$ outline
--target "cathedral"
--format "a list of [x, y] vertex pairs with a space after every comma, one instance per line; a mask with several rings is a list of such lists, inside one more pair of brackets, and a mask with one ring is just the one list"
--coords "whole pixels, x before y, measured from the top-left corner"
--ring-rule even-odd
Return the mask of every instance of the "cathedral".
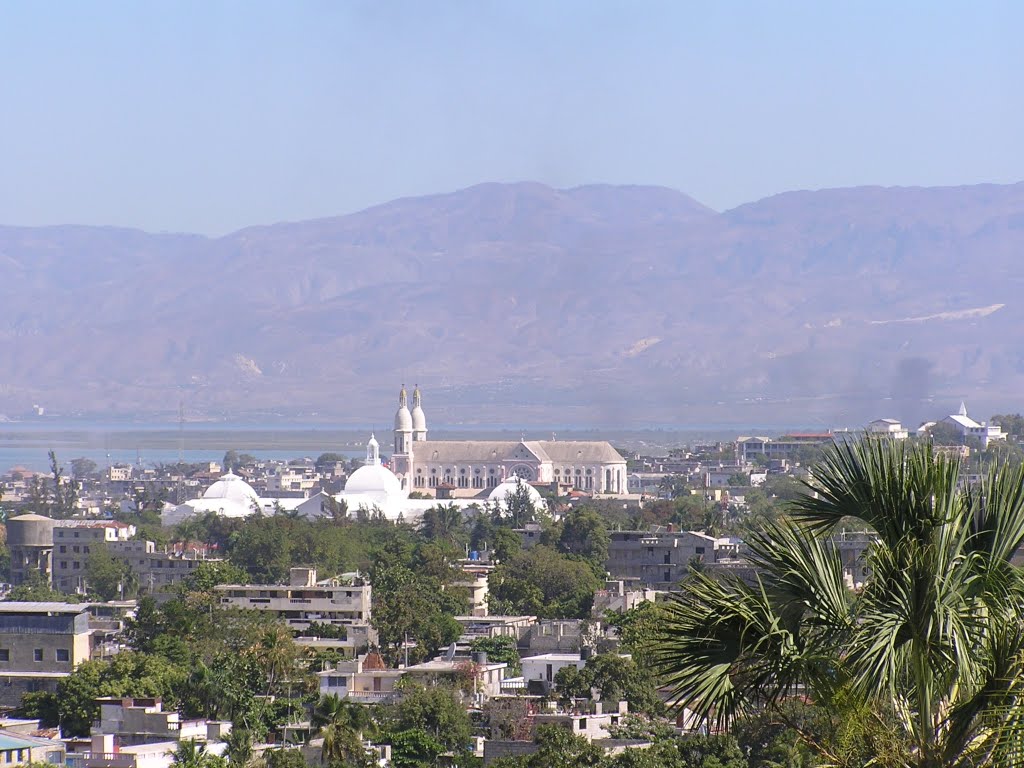
[[486, 489], [494, 489], [503, 483], [518, 478], [529, 483], [546, 484], [557, 483], [565, 488], [595, 494], [619, 495], [628, 493], [626, 461], [609, 443], [601, 441], [440, 441], [427, 439], [428, 428], [419, 387], [414, 388], [410, 412], [407, 393], [404, 385], [399, 395], [399, 406], [394, 419], [394, 442], [391, 468], [405, 491], [435, 495], [438, 487], [447, 488], [452, 496], [466, 498], [486, 495]]

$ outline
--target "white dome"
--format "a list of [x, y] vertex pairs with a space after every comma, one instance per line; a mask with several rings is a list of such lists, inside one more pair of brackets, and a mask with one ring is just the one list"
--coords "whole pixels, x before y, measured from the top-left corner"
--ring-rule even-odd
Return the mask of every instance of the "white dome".
[[258, 495], [248, 483], [240, 477], [232, 473], [228, 472], [210, 486], [203, 495], [202, 499], [223, 500], [232, 500], [249, 506], [253, 499], [257, 499]]
[[540, 493], [531, 485], [513, 476], [500, 484], [492, 490], [488, 497], [489, 501], [497, 503], [502, 506], [505, 506], [507, 497], [517, 492], [520, 486], [525, 487], [529, 496], [531, 503], [537, 507], [543, 507], [547, 505]]
[[380, 464], [368, 464], [354, 471], [346, 481], [344, 494], [369, 494], [402, 495], [403, 491], [399, 479], [387, 468]]
[[418, 405], [412, 410], [411, 417], [412, 429], [415, 431], [426, 431], [426, 421], [423, 409]]
[[413, 429], [414, 420], [407, 406], [401, 406], [396, 413], [394, 423], [394, 427], [396, 431], [409, 431]]

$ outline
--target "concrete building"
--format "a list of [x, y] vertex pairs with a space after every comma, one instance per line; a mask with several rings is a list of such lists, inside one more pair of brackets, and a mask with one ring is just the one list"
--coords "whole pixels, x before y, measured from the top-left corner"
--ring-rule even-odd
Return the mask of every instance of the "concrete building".
[[54, 538], [53, 533], [55, 521], [45, 516], [29, 513], [10, 518], [7, 522], [7, 540], [11, 561], [11, 583], [16, 586], [23, 583], [30, 578], [30, 574], [36, 574], [46, 583], [50, 583], [52, 577]]
[[615, 613], [624, 613], [635, 608], [644, 602], [652, 602], [656, 599], [657, 591], [644, 586], [636, 579], [619, 579], [606, 581], [604, 588], [595, 592], [592, 610], [593, 617], [600, 619], [608, 611]]
[[204, 545], [189, 547], [175, 546], [159, 548], [151, 541], [143, 540], [115, 541], [107, 546], [111, 554], [124, 560], [135, 575], [140, 591], [144, 593], [155, 593], [180, 583], [190, 575], [204, 562], [222, 562], [222, 558], [210, 556], [210, 549]]
[[317, 580], [317, 572], [314, 568], [298, 567], [291, 569], [289, 583], [285, 585], [220, 585], [215, 588], [221, 606], [272, 612], [295, 631], [305, 630], [313, 623], [332, 625], [346, 628], [349, 649], [356, 650], [376, 642], [376, 634], [370, 625], [372, 593], [371, 585], [357, 573], [347, 574], [331, 579]]
[[478, 639], [508, 636], [513, 637], [518, 641], [522, 638], [537, 621], [537, 616], [505, 616], [497, 615], [473, 616], [455, 616], [455, 620], [463, 627], [463, 633], [459, 638], [460, 643], [468, 644]]
[[395, 684], [404, 675], [404, 670], [388, 669], [379, 654], [373, 653], [361, 655], [354, 659], [337, 662], [334, 668], [318, 672], [320, 696], [335, 695], [358, 703], [369, 704], [392, 703], [400, 697], [400, 691], [396, 689]]
[[95, 547], [127, 542], [135, 533], [134, 526], [114, 521], [74, 520], [60, 520], [55, 522], [53, 529], [53, 587], [62, 592], [84, 594], [87, 590], [86, 570], [89, 557]]
[[610, 531], [609, 552], [605, 567], [613, 579], [631, 579], [646, 587], [662, 590], [672, 589], [687, 573], [691, 562], [696, 559], [706, 563], [714, 562], [715, 538], [701, 533], [684, 531], [655, 530], [651, 531]]
[[0, 708], [12, 708], [18, 706], [24, 693], [44, 691], [55, 692], [59, 681], [67, 676], [81, 663], [90, 659], [92, 651], [92, 631], [86, 605], [48, 602], [0, 602]]
[[470, 657], [458, 657], [448, 658], [443, 656], [418, 664], [409, 666], [403, 670], [407, 678], [417, 681], [423, 685], [430, 686], [442, 683], [452, 685], [464, 682], [467, 688], [473, 692], [474, 700], [478, 704], [501, 692], [502, 681], [506, 678], [508, 663], [488, 661], [486, 653], [477, 653]]
[[834, 435], [830, 432], [824, 433], [800, 433], [783, 436], [777, 439], [763, 436], [740, 436], [736, 442], [736, 455], [739, 462], [744, 464], [752, 462], [757, 456], [767, 461], [776, 460], [793, 460], [809, 447], [829, 445], [834, 441]]
[[178, 712], [164, 710], [160, 698], [131, 698], [105, 697], [98, 700], [100, 707], [100, 719], [93, 725], [92, 732], [112, 736], [119, 747], [134, 745], [186, 740], [223, 742], [231, 731], [231, 722], [211, 721], [205, 719], [183, 720]]

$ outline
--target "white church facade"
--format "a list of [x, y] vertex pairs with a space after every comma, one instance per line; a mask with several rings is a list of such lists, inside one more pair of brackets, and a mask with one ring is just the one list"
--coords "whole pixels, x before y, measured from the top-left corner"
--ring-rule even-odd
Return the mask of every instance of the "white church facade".
[[[508, 496], [525, 488], [534, 504], [542, 507], [545, 502], [535, 486], [554, 485], [595, 495], [623, 495], [628, 493], [626, 461], [607, 441], [429, 441], [420, 390], [415, 388], [411, 412], [403, 386], [394, 423], [394, 451], [388, 467], [381, 458], [379, 442], [371, 435], [364, 464], [348, 477], [343, 491], [332, 498], [336, 502], [343, 502], [350, 516], [360, 511], [378, 512], [388, 519], [415, 520], [434, 505], [441, 489], [446, 502], [462, 508], [487, 504], [503, 506]], [[273, 514], [277, 509], [293, 510], [306, 517], [331, 516], [333, 504], [323, 492], [309, 498], [262, 498], [243, 479], [229, 472], [212, 485], [201, 497], [178, 505], [167, 505], [162, 515], [165, 526], [209, 512], [228, 517], [246, 517], [254, 513]]]
[[433, 495], [439, 487], [449, 488], [453, 497], [479, 496], [485, 489], [492, 489], [509, 480], [518, 478], [528, 483], [561, 485], [572, 489], [594, 494], [619, 495], [628, 493], [626, 461], [609, 443], [602, 441], [448, 441], [428, 440], [426, 419], [422, 406], [422, 396], [418, 386], [413, 393], [413, 409], [409, 411], [405, 387], [399, 394], [399, 407], [394, 419], [394, 450], [391, 462], [392, 469], [404, 489]]

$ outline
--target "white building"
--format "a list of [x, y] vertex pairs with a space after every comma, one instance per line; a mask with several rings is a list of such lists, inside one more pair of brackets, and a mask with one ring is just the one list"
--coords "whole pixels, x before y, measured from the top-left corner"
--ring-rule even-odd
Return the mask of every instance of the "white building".
[[565, 667], [572, 666], [581, 671], [586, 666], [586, 660], [581, 654], [577, 653], [547, 653], [521, 658], [522, 676], [528, 688], [532, 682], [537, 688], [546, 691], [552, 687], [554, 679], [558, 672]]
[[1005, 440], [1007, 436], [1003, 431], [1000, 425], [990, 425], [986, 422], [977, 422], [968, 416], [966, 405], [962, 401], [958, 413], [947, 416], [941, 423], [951, 424], [958, 430], [965, 441], [969, 438], [976, 439], [980, 442], [982, 449], [986, 449], [991, 441], [1000, 440]]
[[557, 483], [598, 494], [627, 494], [626, 460], [606, 441], [427, 441], [427, 428], [419, 387], [413, 391], [413, 410], [409, 412], [405, 387], [399, 394], [399, 408], [395, 415], [393, 469], [403, 489], [431, 493], [441, 486], [451, 486], [454, 497], [478, 495], [483, 489], [494, 489], [507, 480], [517, 477], [527, 482]]
[[195, 515], [203, 515], [211, 512], [228, 518], [240, 518], [247, 517], [262, 508], [260, 497], [252, 487], [242, 478], [229, 471], [207, 489], [201, 497], [176, 506], [166, 506], [162, 513], [162, 524], [168, 527]]
[[909, 435], [909, 431], [897, 420], [889, 418], [881, 418], [870, 422], [867, 426], [866, 431], [870, 434], [883, 436], [899, 440], [907, 439]]

